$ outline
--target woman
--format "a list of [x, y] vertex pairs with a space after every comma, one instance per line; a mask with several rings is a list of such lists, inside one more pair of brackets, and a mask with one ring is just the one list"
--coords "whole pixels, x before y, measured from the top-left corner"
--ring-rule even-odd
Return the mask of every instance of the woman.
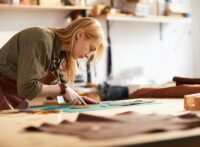
[[[28, 107], [26, 99], [30, 100], [36, 97], [42, 97], [63, 95], [68, 101], [75, 104], [98, 103], [90, 98], [80, 96], [65, 83], [63, 79], [65, 79], [69, 83], [74, 81], [77, 69], [76, 60], [80, 58], [89, 58], [93, 57], [94, 63], [100, 58], [105, 47], [104, 35], [101, 27], [97, 20], [85, 17], [71, 22], [67, 27], [59, 29], [53, 28], [47, 28], [39, 27], [29, 28], [22, 31], [13, 36], [0, 50], [0, 109], [26, 108]], [[49, 84], [56, 80], [57, 78], [57, 84]]]

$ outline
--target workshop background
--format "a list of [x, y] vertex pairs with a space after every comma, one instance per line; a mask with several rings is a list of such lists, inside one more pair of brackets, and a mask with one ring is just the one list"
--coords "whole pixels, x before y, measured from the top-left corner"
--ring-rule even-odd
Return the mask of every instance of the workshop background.
[[[112, 0], [110, 1], [104, 0], [35, 0], [0, 0], [0, 47], [2, 47], [9, 38], [17, 32], [28, 27], [40, 26], [51, 27], [61, 27], [65, 26], [71, 21], [70, 17], [72, 10], [55, 9], [63, 5], [72, 5], [84, 8], [86, 8], [85, 16], [95, 17], [100, 21], [104, 28], [106, 37], [109, 35], [110, 41], [110, 51], [112, 52], [105, 51], [102, 59], [95, 67], [91, 67], [90, 72], [91, 76], [90, 83], [101, 84], [106, 81], [112, 85], [129, 86], [133, 88], [140, 86], [151, 85], [165, 85], [171, 82], [174, 76], [195, 77], [200, 77], [200, 68], [199, 64], [200, 46], [199, 36], [200, 32], [199, 28], [200, 24], [200, 1], [196, 0]], [[88, 78], [86, 73], [87, 69], [83, 66], [80, 70], [80, 74], [81, 82], [86, 83]], [[121, 17], [114, 19], [106, 17], [107, 14]], [[125, 14], [135, 16], [132, 18], [123, 18]], [[36, 9], [37, 4], [45, 8], [42, 9]], [[155, 16], [152, 19], [142, 20], [150, 16]], [[165, 19], [160, 19], [160, 16], [165, 16]], [[10, 4], [16, 7], [9, 7]], [[29, 6], [27, 7], [19, 7], [17, 6]], [[52, 8], [45, 9], [46, 6]], [[99, 15], [103, 15], [105, 17], [100, 17]], [[169, 18], [174, 17], [173, 20]]]

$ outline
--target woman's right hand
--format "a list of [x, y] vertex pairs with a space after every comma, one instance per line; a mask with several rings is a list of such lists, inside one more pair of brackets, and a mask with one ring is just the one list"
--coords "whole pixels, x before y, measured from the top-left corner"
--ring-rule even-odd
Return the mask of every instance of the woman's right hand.
[[67, 100], [69, 103], [78, 104], [79, 105], [84, 104], [82, 105], [87, 105], [85, 101], [81, 98], [82, 97], [78, 95], [73, 89], [68, 86], [67, 85], [66, 92], [64, 95], [64, 96]]
[[77, 93], [71, 88], [68, 86], [67, 85], [66, 92], [64, 95], [64, 96], [67, 100], [69, 103], [80, 105], [87, 105], [87, 103], [92, 104], [96, 104], [100, 103], [87, 97], [81, 96]]

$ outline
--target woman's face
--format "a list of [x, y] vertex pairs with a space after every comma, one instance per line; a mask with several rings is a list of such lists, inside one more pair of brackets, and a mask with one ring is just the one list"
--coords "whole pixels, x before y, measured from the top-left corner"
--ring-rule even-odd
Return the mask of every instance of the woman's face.
[[93, 54], [95, 53], [95, 52], [98, 48], [100, 44], [99, 41], [95, 41], [91, 39], [86, 38], [85, 33], [85, 31], [83, 30], [79, 30], [76, 35], [74, 47], [72, 50], [72, 56], [76, 61], [76, 59], [85, 58], [85, 57], [88, 58]]

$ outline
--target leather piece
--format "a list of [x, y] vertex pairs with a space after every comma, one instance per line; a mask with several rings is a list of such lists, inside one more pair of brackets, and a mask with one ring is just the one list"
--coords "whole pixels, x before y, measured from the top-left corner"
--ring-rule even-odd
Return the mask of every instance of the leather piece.
[[191, 84], [200, 84], [200, 78], [194, 78], [180, 77], [177, 76], [173, 77], [173, 81], [177, 84], [176, 85]]
[[149, 133], [154, 133], [170, 131], [181, 130], [186, 130], [198, 127], [200, 127], [200, 117], [194, 114], [190, 113], [178, 116], [164, 115], [158, 115], [154, 114], [148, 115], [130, 112], [119, 114], [112, 117], [106, 117], [96, 116], [84, 114], [80, 114], [76, 121], [72, 122], [64, 121], [57, 125], [47, 123], [43, 123], [40, 127], [35, 127], [31, 126], [26, 128], [27, 131], [36, 131], [47, 132], [55, 134], [60, 134], [73, 135], [78, 136], [84, 139], [109, 139], [114, 138], [125, 137], [142, 134]]
[[129, 98], [183, 98], [184, 96], [185, 95], [197, 93], [200, 93], [200, 86], [198, 85], [178, 85], [178, 86], [162, 88], [142, 88], [135, 91], [129, 95]]

